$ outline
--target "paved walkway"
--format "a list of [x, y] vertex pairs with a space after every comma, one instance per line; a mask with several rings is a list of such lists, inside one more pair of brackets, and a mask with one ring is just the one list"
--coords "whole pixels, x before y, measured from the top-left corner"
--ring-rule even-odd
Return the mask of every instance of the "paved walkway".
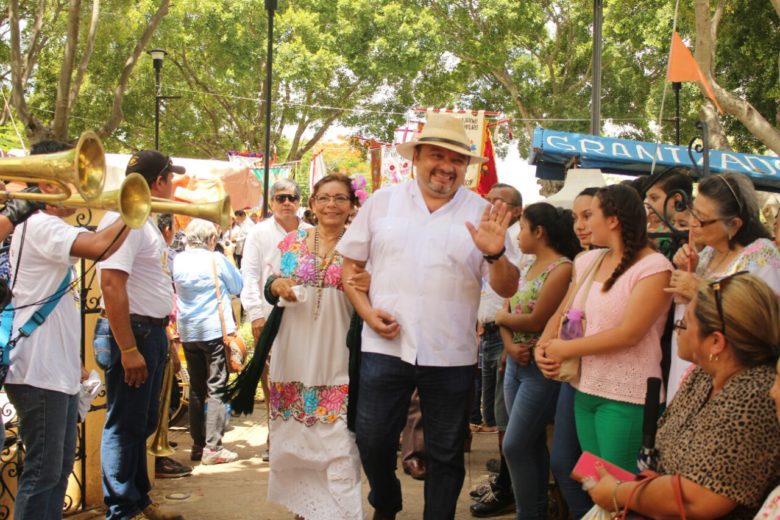
[[[269, 471], [268, 464], [261, 461], [261, 455], [264, 450], [267, 431], [264, 406], [259, 403], [253, 417], [231, 418], [232, 429], [224, 435], [225, 446], [241, 455], [235, 463], [211, 466], [195, 465], [193, 475], [178, 479], [157, 479], [152, 494], [154, 500], [168, 509], [179, 512], [188, 520], [240, 520], [245, 519], [264, 520], [293, 520], [294, 516], [283, 507], [266, 501], [267, 482]], [[471, 519], [468, 509], [471, 501], [467, 492], [487, 477], [484, 462], [497, 455], [497, 434], [475, 434], [472, 444], [472, 452], [466, 454], [466, 479], [458, 504], [456, 519]], [[423, 510], [423, 482], [413, 480], [399, 469], [399, 477], [402, 483], [405, 509], [398, 515], [397, 520], [421, 519]], [[180, 462], [189, 464], [189, 448], [191, 441], [187, 429], [175, 427], [170, 433], [170, 440], [178, 442], [177, 453], [172, 457]], [[367, 518], [371, 518], [373, 510], [364, 498], [364, 510]], [[94, 518], [97, 511], [76, 516], [80, 519]], [[363, 483], [364, 497], [368, 492], [368, 485], [364, 476]], [[494, 518], [513, 519], [514, 514]]]

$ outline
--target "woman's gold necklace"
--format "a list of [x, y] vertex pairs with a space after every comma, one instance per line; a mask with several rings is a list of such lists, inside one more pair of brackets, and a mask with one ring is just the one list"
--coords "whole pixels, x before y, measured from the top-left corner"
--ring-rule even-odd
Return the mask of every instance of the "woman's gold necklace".
[[330, 266], [335, 256], [336, 247], [340, 239], [345, 232], [342, 230], [332, 247], [326, 254], [322, 262], [322, 267], [320, 262], [319, 251], [320, 241], [319, 226], [314, 228], [314, 248], [313, 250], [315, 266], [316, 290], [316, 299], [314, 313], [314, 319], [318, 319], [323, 291], [325, 273]]

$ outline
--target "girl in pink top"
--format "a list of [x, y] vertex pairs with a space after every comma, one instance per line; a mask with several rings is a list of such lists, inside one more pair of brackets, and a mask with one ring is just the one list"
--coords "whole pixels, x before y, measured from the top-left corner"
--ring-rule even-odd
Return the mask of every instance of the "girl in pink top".
[[[661, 357], [660, 338], [672, 298], [663, 289], [668, 286], [673, 267], [665, 257], [651, 249], [648, 241], [645, 211], [638, 193], [632, 188], [624, 185], [613, 185], [599, 190], [593, 199], [589, 223], [593, 243], [606, 247], [608, 251], [597, 270], [584, 307], [588, 325], [583, 338], [571, 340], [554, 339], [540, 343], [541, 355], [550, 362], [541, 367], [547, 376], [554, 375], [560, 362], [571, 357], [581, 357], [581, 375], [575, 398], [575, 416], [578, 436], [582, 448], [630, 471], [636, 471], [636, 457], [641, 446], [643, 402], [647, 377], [661, 377]], [[602, 253], [593, 250], [576, 258], [574, 270], [576, 280]]]

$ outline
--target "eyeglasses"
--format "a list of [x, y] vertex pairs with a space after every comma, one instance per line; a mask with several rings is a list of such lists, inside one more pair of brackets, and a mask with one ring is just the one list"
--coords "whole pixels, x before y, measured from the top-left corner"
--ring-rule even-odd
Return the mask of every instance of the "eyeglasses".
[[495, 197], [491, 198], [486, 197], [485, 200], [487, 200], [491, 205], [495, 205], [497, 203], [496, 202], [500, 201], [507, 205], [508, 206], [514, 206], [516, 205], [512, 203], [504, 200], [499, 197]]
[[732, 217], [724, 218], [702, 219], [692, 207], [689, 207], [689, 211], [694, 220], [695, 220], [699, 223], [700, 227], [705, 227], [719, 221], [723, 221], [730, 220]]
[[673, 326], [675, 330], [677, 330], [678, 333], [683, 330], [687, 330], [687, 324], [685, 320], [683, 319], [679, 319], [674, 322]]
[[274, 196], [274, 200], [278, 203], [282, 203], [289, 202], [294, 203], [299, 201], [300, 196], [295, 194], [278, 194]]
[[339, 205], [347, 204], [351, 200], [349, 196], [345, 195], [337, 195], [333, 196], [323, 195], [319, 195], [314, 198], [315, 202], [322, 205], [326, 205], [332, 201]]
[[713, 290], [716, 302], [716, 306], [721, 324], [721, 333], [725, 335], [726, 333], [725, 317], [723, 309], [722, 296], [722, 290], [725, 286], [725, 283], [734, 278], [741, 275], [748, 274], [748, 271], [743, 270], [710, 282], [708, 284]]

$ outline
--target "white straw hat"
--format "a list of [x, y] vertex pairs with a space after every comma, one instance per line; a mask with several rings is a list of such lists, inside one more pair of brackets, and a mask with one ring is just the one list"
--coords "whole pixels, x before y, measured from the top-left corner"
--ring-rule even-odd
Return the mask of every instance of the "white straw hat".
[[415, 147], [419, 145], [427, 144], [440, 147], [460, 153], [469, 157], [471, 163], [480, 164], [486, 162], [488, 159], [471, 150], [471, 143], [467, 136], [462, 120], [455, 117], [443, 114], [431, 114], [420, 135], [417, 139], [400, 144], [396, 147], [398, 154], [412, 161]]

